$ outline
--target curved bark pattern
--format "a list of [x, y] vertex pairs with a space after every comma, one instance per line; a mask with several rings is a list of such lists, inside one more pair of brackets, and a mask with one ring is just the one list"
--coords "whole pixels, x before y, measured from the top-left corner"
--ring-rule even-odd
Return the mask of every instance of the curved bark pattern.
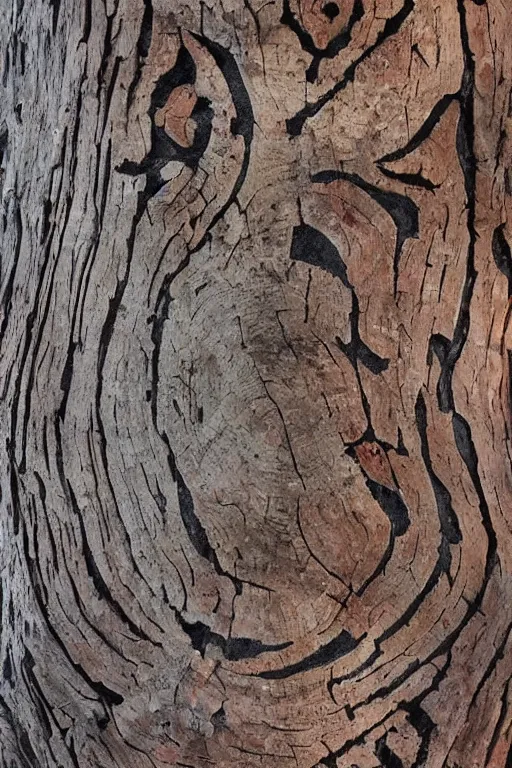
[[193, 0], [14, 0], [0, 31], [0, 190], [3, 208], [0, 230], [0, 334], [1, 524], [0, 764], [9, 768], [240, 768], [509, 768], [512, 764], [512, 611], [511, 334], [512, 56], [507, 38], [510, 9], [504, 0], [235, 0], [209, 4]]

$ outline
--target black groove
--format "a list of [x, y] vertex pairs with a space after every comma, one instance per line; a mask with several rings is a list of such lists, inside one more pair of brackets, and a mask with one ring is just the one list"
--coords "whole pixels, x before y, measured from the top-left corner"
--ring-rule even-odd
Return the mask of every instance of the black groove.
[[[448, 573], [451, 562], [451, 556], [448, 543], [443, 536], [438, 551], [438, 558], [430, 576], [422, 589], [416, 596], [401, 616], [382, 633], [374, 642], [375, 649], [368, 658], [351, 672], [331, 679], [326, 687], [331, 694], [334, 686], [346, 681], [352, 679], [372, 666], [382, 654], [381, 644], [395, 634], [405, 626], [407, 626], [426, 598], [434, 589], [443, 573]], [[394, 690], [398, 685], [396, 679], [389, 689]], [[410, 664], [410, 669], [414, 670], [414, 666]], [[431, 654], [434, 659], [437, 654]], [[372, 695], [369, 699], [373, 699]]]
[[435, 184], [430, 180], [426, 178], [419, 173], [412, 174], [395, 172], [383, 166], [379, 165], [379, 170], [387, 177], [409, 186], [413, 186], [433, 192], [441, 186], [439, 184]]
[[395, 543], [395, 534], [391, 531], [388, 544], [379, 562], [374, 570], [357, 590], [356, 595], [360, 598], [365, 593], [368, 588], [378, 577], [384, 573], [393, 555]]
[[286, 121], [287, 133], [292, 137], [300, 135], [307, 120], [313, 117], [342, 90], [353, 81], [357, 70], [361, 63], [371, 56], [374, 51], [386, 40], [398, 32], [415, 7], [415, 0], [406, 0], [398, 13], [386, 21], [384, 28], [379, 34], [375, 43], [365, 50], [361, 56], [347, 68], [341, 80], [321, 97], [316, 102], [308, 103], [291, 118]]
[[477, 275], [475, 267], [475, 250], [477, 237], [476, 224], [476, 192], [477, 160], [474, 149], [475, 139], [474, 95], [475, 85], [475, 66], [474, 57], [469, 45], [469, 37], [466, 25], [466, 12], [464, 0], [456, 0], [460, 18], [461, 40], [464, 58], [464, 70], [459, 98], [460, 108], [460, 116], [457, 128], [456, 149], [463, 175], [467, 201], [467, 227], [469, 238], [466, 272], [461, 301], [453, 337], [451, 341], [443, 363], [438, 386], [441, 410], [446, 413], [455, 410], [452, 383], [454, 368], [461, 354], [468, 335], [470, 324], [470, 306]]
[[333, 663], [339, 659], [353, 651], [366, 638], [366, 633], [356, 640], [347, 630], [343, 630], [340, 634], [325, 645], [321, 646], [311, 654], [300, 661], [280, 669], [264, 671], [257, 674], [258, 677], [265, 679], [285, 679], [294, 675], [312, 670], [325, 665]]
[[430, 455], [427, 430], [427, 413], [425, 401], [421, 391], [417, 399], [415, 409], [416, 423], [421, 443], [422, 458], [429, 477], [436, 501], [442, 536], [451, 544], [458, 544], [462, 541], [462, 537], [457, 516], [453, 508], [451, 495], [446, 487], [434, 471]]
[[80, 42], [81, 43], [87, 43], [89, 39], [91, 31], [92, 23], [92, 0], [83, 0], [84, 16], [82, 36]]
[[[231, 128], [233, 135], [243, 137], [245, 148], [240, 172], [228, 200], [214, 218], [208, 229], [210, 229], [219, 221], [236, 198], [246, 178], [250, 160], [250, 153], [254, 131], [254, 114], [250, 98], [239, 68], [233, 54], [225, 48], [203, 36], [193, 35], [205, 47], [212, 56], [221, 71], [229, 89], [236, 113], [236, 120], [232, 121]], [[198, 250], [201, 245], [197, 245], [195, 250]]]
[[188, 537], [199, 555], [213, 564], [216, 568], [220, 568], [217, 556], [214, 550], [210, 544], [204, 528], [196, 514], [193, 499], [189, 489], [184, 480], [180, 472], [176, 469], [175, 473], [176, 479], [179, 508], [180, 512]]
[[492, 242], [492, 251], [495, 263], [497, 267], [506, 277], [508, 281], [508, 293], [509, 299], [512, 295], [512, 255], [510, 246], [505, 237], [505, 226], [503, 223], [494, 230]]
[[152, 0], [144, 0], [144, 11], [141, 23], [137, 45], [138, 60], [134, 76], [128, 88], [127, 97], [127, 117], [131, 105], [133, 101], [136, 89], [140, 81], [145, 61], [148, 55], [152, 40], [153, 24], [153, 9]]
[[477, 494], [482, 523], [488, 539], [488, 547], [486, 561], [485, 579], [489, 579], [495, 564], [498, 550], [497, 536], [493, 526], [488, 505], [478, 471], [478, 457], [472, 437], [470, 425], [461, 415], [455, 412], [452, 418], [452, 423], [456, 446], [466, 466]]
[[378, 483], [370, 478], [364, 472], [366, 484], [372, 495], [388, 518], [391, 524], [393, 534], [398, 537], [404, 536], [410, 525], [410, 519], [407, 507], [398, 492]]
[[169, 453], [169, 461], [172, 475], [177, 485], [177, 491], [180, 514], [189, 539], [198, 554], [212, 564], [217, 574], [228, 578], [232, 581], [237, 595], [242, 594], [243, 583], [222, 568], [215, 549], [211, 546], [206, 532], [196, 513], [193, 498], [190, 491], [176, 465], [174, 454], [168, 445]]
[[386, 745], [387, 733], [384, 736], [377, 740], [375, 747], [375, 753], [380, 762], [382, 768], [404, 768], [403, 761]]
[[380, 158], [376, 163], [380, 166], [384, 163], [391, 163], [403, 159], [420, 147], [433, 131], [438, 124], [452, 102], [459, 98], [459, 93], [453, 94], [446, 94], [437, 102], [420, 128], [404, 146]]
[[[475, 68], [474, 55], [470, 48], [464, 0], [457, 0], [460, 23], [461, 40], [464, 57], [464, 70], [459, 98], [460, 104], [460, 117], [457, 130], [456, 148], [464, 178], [467, 202], [467, 226], [469, 237], [466, 274], [459, 311], [452, 340], [439, 343], [435, 349], [442, 367], [437, 389], [440, 410], [447, 413], [451, 412], [455, 442], [460, 455], [467, 468], [478, 497], [482, 523], [488, 538], [484, 583], [483, 590], [497, 562], [497, 540], [487, 502], [478, 471], [478, 458], [468, 422], [456, 411], [452, 383], [455, 366], [463, 350], [470, 327], [470, 307], [477, 275], [475, 267], [475, 251], [478, 234], [476, 226], [476, 183], [478, 163], [475, 151]], [[504, 271], [510, 281], [510, 250], [504, 238], [504, 231], [499, 226], [493, 236], [493, 254], [498, 267]]]
[[323, 183], [327, 184], [339, 180], [349, 181], [367, 194], [385, 210], [392, 219], [396, 228], [396, 240], [393, 264], [394, 280], [394, 290], [396, 295], [400, 260], [404, 244], [408, 238], [418, 239], [419, 235], [419, 210], [417, 205], [407, 196], [381, 189], [365, 180], [357, 174], [348, 173], [341, 171], [331, 170], [315, 174], [312, 178], [312, 183]]
[[8, 146], [8, 140], [9, 136], [7, 127], [3, 124], [0, 133], [0, 167], [3, 163], [4, 159], [4, 155], [6, 154]]
[[359, 302], [355, 291], [348, 279], [347, 270], [338, 250], [332, 242], [321, 232], [312, 226], [302, 223], [301, 225], [294, 227], [290, 253], [290, 258], [319, 268], [340, 279], [345, 287], [351, 291], [352, 297], [352, 308], [350, 317], [351, 327], [351, 341], [347, 344], [336, 338], [337, 342], [344, 353], [355, 366], [357, 359], [373, 373], [377, 375], [387, 370], [390, 360], [382, 358], [370, 349], [361, 339], [359, 333]]
[[0, 712], [0, 717], [7, 722], [15, 739], [18, 750], [17, 756], [20, 760], [19, 766], [13, 764], [13, 768], [40, 768], [40, 763], [38, 758], [30, 741], [28, 734], [19, 721], [14, 716], [4, 697], [0, 694], [0, 706], [3, 711]]
[[[89, 676], [84, 668], [73, 660], [64, 642], [59, 634], [52, 625], [43, 597], [40, 587], [41, 576], [35, 572], [40, 567], [37, 561], [33, 562], [28, 555], [28, 551], [26, 543], [27, 535], [24, 529], [24, 540], [25, 554], [29, 567], [27, 571], [29, 576], [36, 604], [43, 620], [51, 636], [64, 655], [67, 660], [77, 673], [98, 696], [104, 707], [119, 705], [124, 702], [124, 697], [120, 694], [104, 685], [101, 681], [95, 681]], [[0, 704], [3, 703], [0, 696]], [[33, 764], [30, 764], [30, 768], [33, 768]]]
[[77, 345], [75, 341], [70, 341], [68, 347], [65, 363], [61, 379], [60, 388], [63, 393], [63, 396], [58, 410], [58, 414], [61, 420], [64, 422], [73, 373], [74, 361], [74, 355]]
[[179, 625], [189, 637], [193, 648], [199, 651], [204, 658], [207, 647], [211, 645], [218, 647], [226, 660], [234, 662], [257, 657], [265, 653], [278, 652], [287, 648], [294, 644], [290, 641], [275, 645], [265, 644], [257, 640], [242, 637], [236, 638], [230, 637], [226, 638], [212, 631], [208, 626], [201, 622], [187, 623], [177, 611], [176, 615]]
[[2, 306], [3, 314], [2, 323], [0, 327], [0, 341], [2, 341], [10, 318], [11, 318], [12, 298], [13, 294], [15, 277], [20, 257], [21, 247], [23, 235], [23, 224], [19, 202], [17, 198], [13, 198], [14, 215], [13, 216], [16, 232], [16, 239], [13, 256], [13, 263], [10, 270], [9, 277], [4, 290], [2, 298]]
[[[121, 173], [132, 175], [147, 174], [147, 189], [146, 194], [148, 199], [159, 190], [164, 183], [159, 172], [169, 161], [178, 161], [195, 170], [210, 140], [213, 114], [209, 100], [203, 97], [198, 99], [191, 116], [197, 124], [192, 147], [182, 147], [167, 134], [164, 128], [155, 125], [155, 116], [158, 110], [165, 106], [170, 95], [177, 87], [194, 84], [196, 80], [196, 66], [193, 58], [185, 46], [181, 45], [174, 66], [157, 80], [152, 96], [148, 113], [151, 119], [151, 147], [149, 152], [140, 164], [126, 160], [116, 169]], [[146, 5], [145, 14], [146, 22], [143, 18], [143, 28], [146, 23], [146, 29], [141, 30], [142, 39], [147, 38], [148, 10], [151, 6]]]
[[139, 56], [143, 58], [147, 58], [150, 49], [152, 37], [153, 21], [153, 11], [152, 0], [144, 0], [144, 10], [139, 37], [137, 43], [137, 48]]
[[50, 0], [50, 5], [52, 8], [52, 32], [54, 36], [56, 35], [59, 17], [60, 5], [61, 0]]
[[384, 572], [393, 555], [396, 538], [404, 535], [410, 526], [410, 519], [407, 507], [397, 490], [388, 488], [371, 479], [360, 464], [357, 454], [352, 444], [346, 451], [360, 466], [366, 484], [372, 495], [390, 521], [391, 527], [388, 545], [376, 568], [359, 588], [356, 593], [360, 598], [374, 580]]
[[[487, 748], [484, 768], [487, 768], [490, 762], [497, 744], [503, 731], [503, 727], [506, 720], [509, 709], [508, 698], [511, 678], [508, 679], [501, 697], [501, 703], [499, 715]], [[504, 732], [508, 735], [508, 729]]]
[[[210, 140], [213, 112], [210, 101], [204, 97], [199, 98], [192, 114], [197, 126], [192, 148], [182, 148], [166, 134], [163, 128], [159, 128], [153, 123], [156, 110], [164, 106], [172, 90], [180, 85], [194, 84], [196, 77], [196, 65], [188, 50], [182, 44], [174, 67], [158, 80], [152, 96], [149, 114], [152, 119], [152, 147], [146, 158], [139, 164], [126, 160], [116, 170], [131, 175], [147, 174], [145, 197], [146, 201], [156, 193], [164, 184], [160, 174], [161, 168], [171, 160], [179, 160], [195, 170]], [[228, 86], [235, 109], [236, 117], [231, 123], [231, 130], [234, 136], [242, 136], [245, 145], [244, 154], [239, 174], [228, 199], [213, 217], [202, 239], [186, 257], [184, 267], [188, 264], [191, 253], [199, 251], [208, 239], [210, 231], [222, 217], [235, 200], [246, 178], [250, 160], [250, 153], [254, 130], [254, 115], [250, 98], [235, 58], [229, 50], [203, 36], [192, 33], [196, 40], [207, 49], [221, 71]]]
[[[323, 58], [333, 58], [350, 43], [354, 26], [364, 17], [364, 9], [362, 0], [355, 0], [351, 16], [346, 27], [337, 34], [327, 45], [324, 49], [317, 48], [311, 35], [303, 27], [291, 9], [289, 0], [283, 0], [283, 13], [281, 17], [281, 23], [289, 27], [296, 35], [303, 49], [313, 57], [312, 61], [306, 72], [306, 81], [312, 83], [317, 79], [319, 64]], [[326, 13], [331, 21], [340, 13], [338, 8], [338, 13], [331, 17]]]
[[411, 768], [419, 768], [425, 765], [428, 759], [431, 739], [436, 727], [435, 723], [425, 710], [422, 709], [418, 702], [407, 708], [409, 713], [407, 718], [421, 739], [419, 748], [414, 763]]
[[154, 641], [139, 627], [130, 619], [118, 601], [114, 598], [100, 572], [93, 555], [87, 538], [83, 516], [78, 505], [73, 489], [68, 480], [68, 489], [72, 504], [73, 510], [78, 520], [82, 538], [82, 554], [87, 570], [88, 574], [92, 581], [98, 595], [99, 600], [104, 599], [112, 610], [130, 630], [134, 636], [161, 647], [161, 644]]

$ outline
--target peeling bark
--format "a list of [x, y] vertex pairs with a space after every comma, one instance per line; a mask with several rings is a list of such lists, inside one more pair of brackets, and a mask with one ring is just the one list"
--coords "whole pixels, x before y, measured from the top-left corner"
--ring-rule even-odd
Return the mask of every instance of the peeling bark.
[[298, 768], [510, 768], [512, 762], [511, 334], [512, 54], [507, 37], [511, 11], [506, 0], [235, 0], [209, 4], [193, 0], [13, 0], [0, 31], [0, 195], [0, 427], [4, 449], [0, 470], [1, 535], [0, 764], [10, 768], [164, 768], [168, 766]]

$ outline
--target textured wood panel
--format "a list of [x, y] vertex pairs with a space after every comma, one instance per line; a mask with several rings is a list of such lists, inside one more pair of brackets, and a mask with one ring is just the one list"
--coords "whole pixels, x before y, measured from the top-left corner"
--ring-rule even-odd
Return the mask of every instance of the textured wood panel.
[[143, 0], [5, 0], [5, 20], [0, 29], [0, 191], [3, 207], [0, 235], [1, 639], [0, 764], [9, 768], [321, 768], [510, 768], [512, 764], [512, 538], [510, 440], [511, 157], [511, 0]]

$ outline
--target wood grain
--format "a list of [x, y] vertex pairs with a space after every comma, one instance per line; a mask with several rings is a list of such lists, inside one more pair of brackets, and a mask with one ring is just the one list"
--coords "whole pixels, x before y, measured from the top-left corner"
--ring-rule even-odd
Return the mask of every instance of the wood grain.
[[0, 197], [0, 412], [1, 600], [0, 765], [10, 768], [508, 768], [512, 765], [512, 507], [510, 374], [512, 271], [512, 61], [509, 0], [222, 0], [218, 4], [191, 0], [13, 0], [0, 31]]

